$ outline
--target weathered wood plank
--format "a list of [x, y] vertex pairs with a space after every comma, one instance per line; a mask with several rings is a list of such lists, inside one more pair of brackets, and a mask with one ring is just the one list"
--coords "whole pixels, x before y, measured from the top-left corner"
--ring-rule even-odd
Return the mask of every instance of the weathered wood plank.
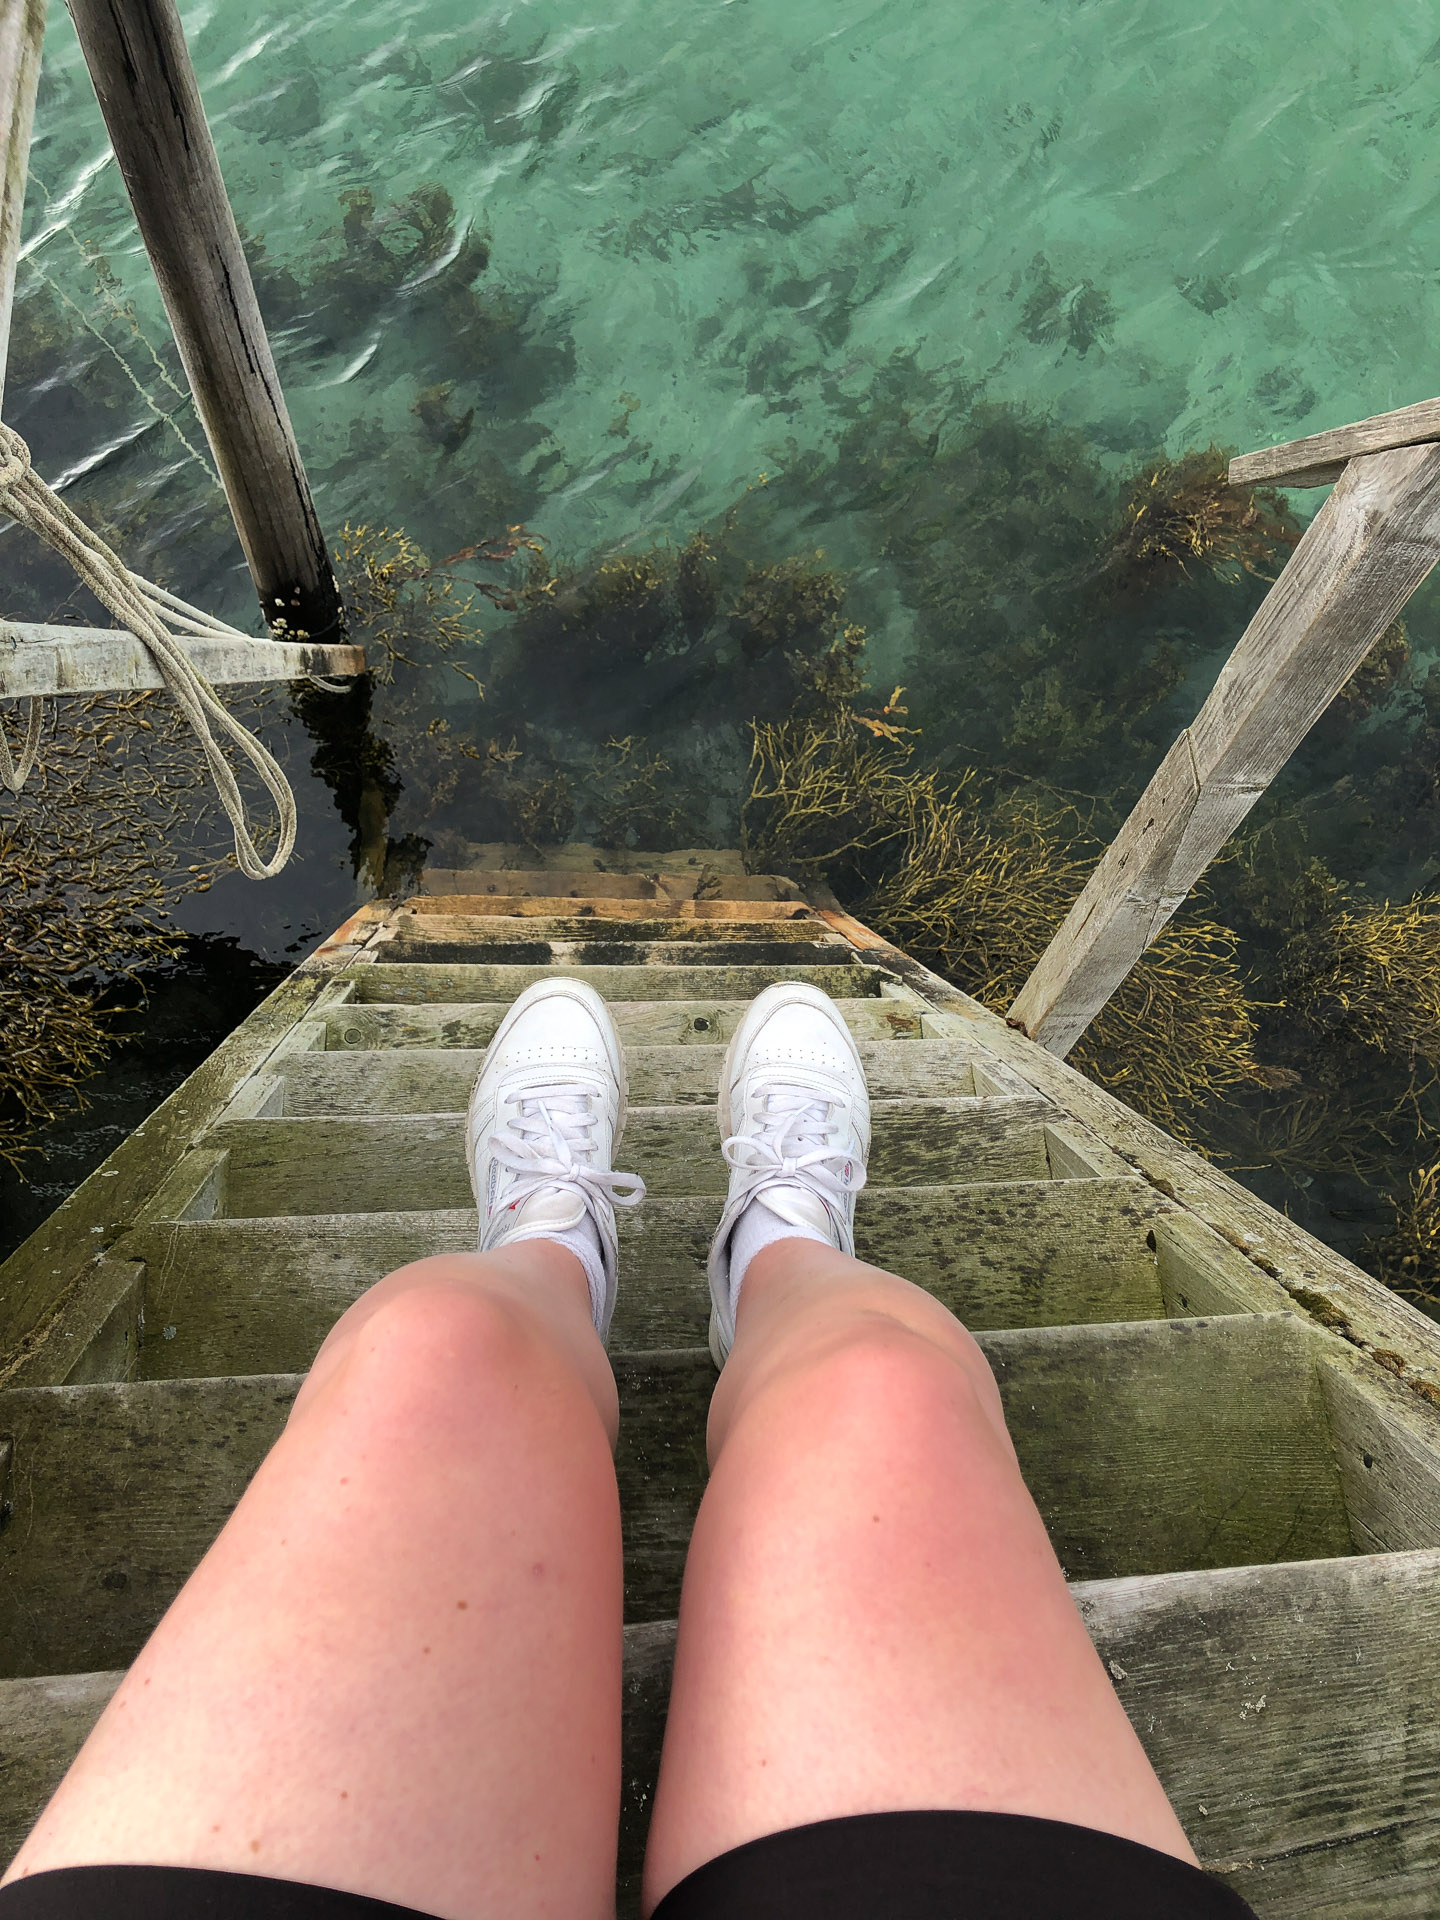
[[0, 152], [5, 170], [0, 187], [0, 396], [4, 389], [17, 269], [21, 244], [23, 211], [48, 0], [5, 0], [0, 7]]
[[1352, 1545], [1310, 1329], [1293, 1315], [1247, 1315], [1213, 1320], [992, 1332], [978, 1336], [997, 1377], [1021, 1465], [1068, 1577], [1102, 1577], [1344, 1554]]
[[616, 920], [650, 928], [680, 925], [703, 928], [716, 921], [740, 927], [820, 920], [817, 911], [796, 900], [665, 899], [650, 901], [618, 898], [592, 893], [588, 897], [508, 894], [457, 895], [439, 893], [415, 896], [406, 901], [402, 911], [422, 917], [443, 916], [497, 919], [551, 918], [567, 925], [596, 920]]
[[611, 937], [608, 933], [572, 941], [525, 937], [494, 938], [478, 918], [467, 923], [443, 922], [435, 932], [423, 921], [401, 928], [385, 948], [386, 963], [420, 964], [521, 965], [570, 971], [576, 968], [667, 968], [677, 966], [761, 966], [779, 969], [849, 967], [855, 963], [850, 948], [827, 934], [821, 939], [777, 938], [773, 927], [764, 939], [740, 940], [721, 938], [650, 941]]
[[920, 1014], [926, 1035], [972, 1037], [1063, 1108], [1100, 1134], [1154, 1191], [1179, 1204], [1238, 1249], [1260, 1275], [1276, 1279], [1299, 1312], [1316, 1315], [1321, 1325], [1338, 1326], [1360, 1348], [1399, 1354], [1407, 1388], [1440, 1410], [1440, 1325], [1207, 1161], [1060, 1059], [1013, 1029], [1000, 1017], [888, 944], [881, 949], [883, 958], [910, 990], [938, 1010]]
[[[463, 1113], [485, 1056], [484, 1049], [411, 1048], [293, 1054], [275, 1063], [274, 1070], [284, 1085], [282, 1113], [289, 1116], [359, 1113]], [[956, 1041], [860, 1041], [859, 1049], [871, 1096], [878, 1100], [912, 1096], [941, 1098], [974, 1095], [974, 1053]], [[627, 1046], [626, 1057], [631, 1106], [714, 1105], [724, 1054], [722, 1045]]]
[[[379, 1114], [221, 1120], [209, 1133], [206, 1144], [228, 1152], [220, 1211], [227, 1218], [464, 1207], [471, 1195], [459, 1114]], [[1049, 1176], [1043, 1127], [1050, 1106], [1038, 1098], [969, 1099], [872, 1101], [871, 1179], [884, 1186], [942, 1185], [951, 1182], [1039, 1180]], [[684, 1105], [662, 1108], [631, 1107], [617, 1161], [640, 1175], [654, 1195], [725, 1193], [729, 1179], [714, 1108]]]
[[293, 1375], [246, 1380], [169, 1381], [18, 1390], [0, 1393], [0, 1424], [14, 1437], [14, 1520], [0, 1537], [0, 1667], [10, 1678], [95, 1670], [127, 1664], [223, 1523], [281, 1428], [300, 1381]]
[[1440, 447], [1419, 445], [1355, 459], [1307, 531], [1223, 669], [1194, 723], [1181, 735], [1106, 852], [1008, 1012], [1011, 1024], [1063, 1057], [1196, 884], [1201, 874], [1440, 557]]
[[143, 1319], [145, 1270], [142, 1262], [123, 1260], [103, 1255], [68, 1295], [44, 1344], [17, 1365], [5, 1383], [10, 1386], [78, 1384], [132, 1378], [137, 1366]]
[[1265, 1920], [1432, 1920], [1440, 1869], [1440, 1552], [1419, 1552], [1089, 1583], [1072, 1590], [1098, 1649], [1203, 1865], [1222, 1874]]
[[[327, 1050], [363, 1050], [397, 1047], [435, 1047], [447, 1049], [484, 1049], [507, 1011], [505, 1002], [476, 1003], [435, 1001], [400, 1005], [351, 1002], [326, 1014]], [[610, 1013], [626, 1049], [654, 1046], [724, 1047], [734, 1033], [750, 1002], [744, 999], [692, 1001], [621, 1001], [610, 1004]], [[877, 997], [856, 999], [836, 996], [837, 1007], [857, 1040], [908, 1040], [922, 1037], [922, 1014], [910, 1005]]]
[[485, 912], [462, 914], [437, 912], [412, 915], [408, 907], [397, 920], [397, 939], [416, 947], [414, 958], [424, 958], [419, 945], [435, 939], [453, 943], [481, 941], [492, 945], [533, 942], [680, 944], [703, 946], [707, 957], [712, 946], [814, 942], [835, 943], [828, 927], [807, 909], [774, 902], [777, 918], [739, 918], [735, 907], [728, 918], [673, 914], [670, 910], [639, 918], [634, 903], [610, 902], [610, 914], [566, 913], [562, 911], [504, 916]]
[[1192, 1215], [1176, 1209], [1155, 1222], [1157, 1268], [1167, 1315], [1176, 1317], [1293, 1310], [1294, 1303], [1283, 1287], [1212, 1229]]
[[1228, 477], [1232, 485], [1279, 484], [1292, 487], [1318, 486], [1338, 478], [1351, 458], [1440, 439], [1440, 399], [1428, 399], [1354, 423], [1236, 457], [1229, 464]]
[[81, 46], [268, 624], [298, 638], [325, 637], [342, 623], [339, 595], [224, 184], [174, 0], [67, 0]]
[[[59, 693], [162, 688], [167, 685], [146, 645], [126, 630], [34, 625], [0, 621], [0, 697], [42, 696]], [[291, 681], [312, 673], [329, 676], [352, 676], [365, 672], [365, 653], [360, 647], [273, 641], [269, 639], [223, 639], [184, 637], [183, 644], [194, 664], [213, 684]]]
[[815, 984], [837, 999], [877, 996], [882, 974], [862, 965], [670, 965], [640, 971], [627, 966], [566, 967], [372, 962], [340, 977], [353, 979], [357, 1003], [421, 1004], [437, 1001], [508, 1004], [537, 979], [573, 977], [586, 981], [612, 1004], [642, 996], [651, 1001], [752, 999], [777, 979], [799, 979]]
[[[0, 1671], [10, 1678], [83, 1671], [127, 1664], [215, 1536], [282, 1428], [302, 1376], [271, 1375], [10, 1391], [0, 1394], [0, 1427], [14, 1439], [14, 1521], [0, 1535]], [[673, 1611], [684, 1547], [704, 1479], [704, 1418], [715, 1373], [707, 1352], [699, 1348], [683, 1355], [614, 1356], [622, 1403], [622, 1437], [616, 1463], [627, 1540], [627, 1617], [654, 1618]]]
[[[1150, 1234], [1166, 1216], [1166, 1203], [1137, 1180], [1042, 1181], [964, 1188], [866, 1189], [857, 1199], [857, 1249], [861, 1257], [924, 1285], [974, 1329], [1143, 1320], [1164, 1314]], [[325, 1334], [346, 1307], [390, 1270], [434, 1253], [472, 1250], [477, 1237], [474, 1211], [313, 1216], [259, 1221], [193, 1221], [137, 1227], [124, 1250], [148, 1262], [147, 1330], [139, 1364], [141, 1376], [169, 1378], [225, 1371], [278, 1371], [307, 1367]], [[619, 1215], [622, 1278], [611, 1341], [618, 1347], [646, 1349], [698, 1344], [706, 1337], [709, 1307], [704, 1263], [722, 1203], [714, 1197], [650, 1200], [641, 1211]]]
[[223, 1109], [245, 1077], [273, 1051], [300, 1018], [328, 993], [324, 974], [296, 974], [281, 984], [93, 1174], [0, 1267], [0, 1385], [59, 1328], [65, 1300], [97, 1258], [107, 1252], [190, 1146]]
[[[1440, 1855], [1440, 1552], [1428, 1551], [1077, 1583], [1071, 1590], [1139, 1734], [1204, 1864], [1222, 1874], [1268, 1920], [1431, 1920]], [[0, 1858], [8, 1862], [122, 1676], [110, 1672], [0, 1682]], [[627, 1626], [624, 1673], [624, 1773], [620, 1868], [622, 1883], [638, 1875], [663, 1734], [675, 1635], [673, 1620]]]
[[538, 896], [547, 898], [608, 896], [622, 899], [661, 901], [678, 911], [689, 900], [744, 902], [803, 902], [804, 896], [796, 884], [782, 876], [737, 874], [728, 872], [684, 872], [603, 870], [599, 869], [522, 868], [498, 870], [426, 868], [419, 881], [422, 892], [434, 894]]
[[1320, 1375], [1337, 1452], [1355, 1544], [1363, 1552], [1397, 1551], [1440, 1546], [1440, 1424], [1431, 1408], [1421, 1402], [1380, 1365], [1332, 1338]]
[[0, 1680], [0, 1860], [7, 1866], [64, 1775], [123, 1676], [122, 1670]]
[[[1342, 1552], [1351, 1544], [1316, 1371], [1303, 1327], [1289, 1315], [1236, 1320], [986, 1334], [981, 1343], [994, 1367], [1024, 1473], [1066, 1569], [1104, 1576]], [[0, 1648], [12, 1678], [126, 1664], [227, 1516], [281, 1427], [300, 1380], [297, 1375], [12, 1391], [0, 1398], [0, 1421], [14, 1438], [15, 1520], [0, 1538]], [[614, 1356], [623, 1412], [617, 1465], [627, 1546], [627, 1618], [652, 1620], [675, 1612], [684, 1548], [705, 1481], [704, 1428], [714, 1371], [705, 1349]]]

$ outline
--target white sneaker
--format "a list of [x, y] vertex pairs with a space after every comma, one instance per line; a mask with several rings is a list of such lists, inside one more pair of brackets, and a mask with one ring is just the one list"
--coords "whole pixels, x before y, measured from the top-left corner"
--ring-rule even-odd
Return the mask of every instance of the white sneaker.
[[813, 985], [783, 981], [764, 990], [747, 1010], [726, 1054], [719, 1095], [719, 1117], [724, 1155], [732, 1170], [727, 1202], [711, 1247], [709, 1273], [712, 1302], [710, 1349], [717, 1366], [723, 1365], [735, 1336], [735, 1301], [730, 1279], [730, 1239], [745, 1208], [759, 1200], [780, 1220], [853, 1255], [855, 1194], [863, 1187], [870, 1134], [870, 1109], [863, 1068], [853, 1039], [834, 1001]]
[[466, 1124], [467, 1162], [479, 1213], [479, 1250], [483, 1252], [528, 1239], [554, 1238], [578, 1254], [589, 1278], [593, 1318], [602, 1340], [607, 1336], [618, 1286], [615, 1205], [636, 1206], [646, 1191], [639, 1177], [611, 1171], [626, 1115], [626, 1077], [622, 1045], [601, 995], [585, 983], [554, 977], [528, 987], [511, 1007], [494, 1036], [471, 1097]]

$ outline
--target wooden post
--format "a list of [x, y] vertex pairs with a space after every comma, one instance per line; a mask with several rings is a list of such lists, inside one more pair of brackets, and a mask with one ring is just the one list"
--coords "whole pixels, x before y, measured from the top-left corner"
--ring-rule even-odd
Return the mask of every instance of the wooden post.
[[224, 184], [174, 0], [67, 0], [78, 36], [267, 621], [280, 639], [317, 638], [331, 634], [341, 621], [340, 599]]
[[1353, 457], [1233, 652], [1196, 720], [1177, 740], [1098, 866], [1009, 1011], [1009, 1022], [1064, 1057], [1186, 897], [1216, 854], [1440, 557], [1440, 445], [1426, 443]]
[[20, 246], [24, 199], [48, 0], [0, 0], [0, 151], [3, 155], [4, 173], [0, 188], [0, 394], [3, 394]]

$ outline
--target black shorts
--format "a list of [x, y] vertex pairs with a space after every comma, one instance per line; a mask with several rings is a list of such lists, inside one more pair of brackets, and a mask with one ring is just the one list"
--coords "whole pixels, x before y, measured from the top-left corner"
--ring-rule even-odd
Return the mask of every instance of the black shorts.
[[[711, 1860], [675, 1887], [655, 1910], [654, 1920], [930, 1920], [1190, 1920], [1256, 1920], [1248, 1903], [1206, 1874], [1155, 1850], [1086, 1828], [1017, 1815], [938, 1811], [874, 1814], [824, 1822], [764, 1837]], [[172, 1867], [94, 1866], [40, 1873], [0, 1890], [0, 1920], [425, 1920], [414, 1910], [356, 1894], [258, 1876]]]

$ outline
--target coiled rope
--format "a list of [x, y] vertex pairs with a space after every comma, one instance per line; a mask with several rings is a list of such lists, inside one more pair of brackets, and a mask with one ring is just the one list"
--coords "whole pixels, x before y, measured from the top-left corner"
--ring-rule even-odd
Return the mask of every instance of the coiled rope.
[[[222, 805], [232, 825], [238, 866], [252, 880], [273, 877], [286, 865], [294, 846], [297, 824], [295, 799], [285, 774], [267, 748], [226, 709], [177, 636], [254, 640], [241, 632], [130, 571], [119, 558], [33, 471], [29, 448], [19, 434], [0, 421], [0, 505], [66, 559], [81, 580], [118, 621], [147, 648], [168, 689], [196, 735]], [[250, 761], [273, 800], [278, 818], [278, 842], [269, 862], [262, 859], [251, 834], [245, 801], [215, 735], [218, 728]], [[29, 701], [24, 742], [17, 760], [0, 728], [0, 782], [18, 793], [38, 760], [43, 706], [38, 698]]]

